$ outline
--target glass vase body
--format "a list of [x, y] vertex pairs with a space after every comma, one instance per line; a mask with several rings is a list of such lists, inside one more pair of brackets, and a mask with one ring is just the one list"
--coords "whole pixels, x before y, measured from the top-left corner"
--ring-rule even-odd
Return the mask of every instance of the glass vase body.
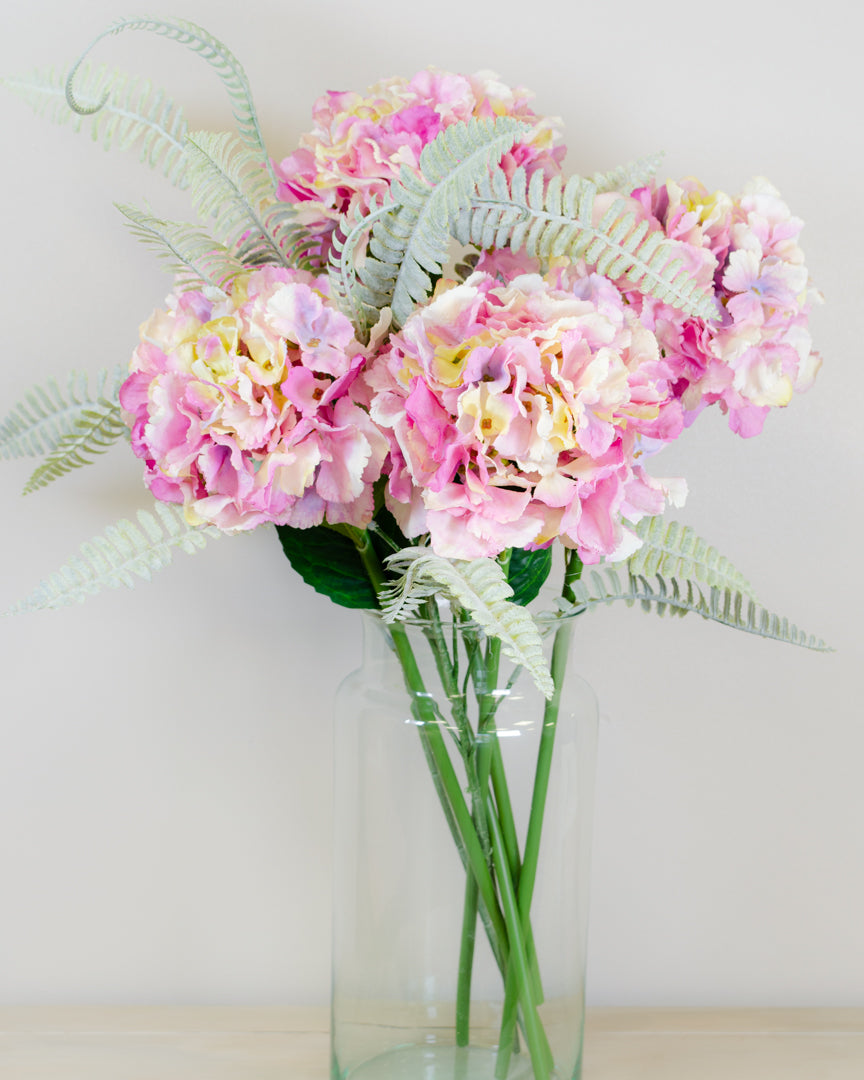
[[434, 618], [388, 626], [375, 614], [364, 615], [364, 662], [338, 690], [335, 715], [334, 901], [332, 1011], [332, 1078], [339, 1080], [576, 1080], [581, 1076], [591, 824], [598, 707], [591, 688], [567, 668], [574, 618], [560, 620], [545, 633], [548, 652], [555, 650], [556, 698], [548, 703], [527, 672], [500, 658], [498, 647], [473, 626], [443, 622], [436, 608]]

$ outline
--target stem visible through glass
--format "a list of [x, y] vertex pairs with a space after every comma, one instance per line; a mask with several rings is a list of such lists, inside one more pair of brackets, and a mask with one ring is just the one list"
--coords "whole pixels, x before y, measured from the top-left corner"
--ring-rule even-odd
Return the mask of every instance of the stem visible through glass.
[[[470, 1030], [470, 999], [477, 917], [480, 913], [506, 988], [495, 1072], [496, 1080], [506, 1079], [519, 1023], [530, 1057], [535, 1080], [549, 1080], [554, 1066], [550, 1048], [538, 1011], [543, 995], [530, 917], [559, 708], [573, 621], [563, 620], [556, 631], [550, 668], [556, 690], [545, 706], [524, 855], [521, 861], [495, 720], [501, 642], [492, 638], [483, 652], [474, 626], [454, 624], [451, 657], [435, 601], [428, 602], [426, 636], [456, 725], [454, 734], [464, 765], [472, 805], [470, 811], [441, 729], [445, 720], [427, 691], [404, 625], [396, 623], [388, 627], [411, 699], [423, 748], [438, 796], [467, 874], [457, 982], [456, 1045], [468, 1046]], [[354, 539], [375, 591], [380, 592], [384, 574], [367, 532]], [[582, 565], [575, 552], [570, 552], [565, 570], [563, 598], [573, 601], [572, 584], [581, 574]], [[472, 729], [467, 706], [468, 681], [473, 682], [478, 708], [476, 732]], [[464, 687], [459, 686], [458, 641], [465, 643], [468, 670]]]

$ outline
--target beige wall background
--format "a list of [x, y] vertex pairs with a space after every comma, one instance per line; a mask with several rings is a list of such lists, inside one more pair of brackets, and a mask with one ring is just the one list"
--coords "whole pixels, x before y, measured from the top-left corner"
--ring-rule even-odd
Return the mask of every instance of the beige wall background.
[[[290, 153], [319, 94], [434, 65], [459, 71], [489, 68], [536, 91], [537, 111], [564, 117], [572, 171], [593, 172], [662, 148], [668, 176], [692, 174], [733, 193], [753, 174], [768, 175], [807, 224], [803, 240], [811, 272], [829, 301], [812, 319], [825, 364], [815, 389], [769, 420], [764, 436], [745, 443], [727, 431], [721, 416], [704, 417], [653, 469], [687, 477], [692, 495], [681, 515], [749, 575], [768, 604], [837, 646], [829, 657], [783, 647], [692, 619], [672, 622], [625, 609], [597, 612], [582, 623], [578, 665], [599, 693], [602, 713], [589, 981], [594, 1004], [864, 1005], [864, 739], [861, 702], [861, 453], [862, 139], [861, 10], [836, 0], [782, 5], [730, 0], [719, 6], [565, 2], [473, 4], [452, 0], [423, 4], [186, 0], [182, 11], [228, 43], [247, 68], [272, 154]], [[334, 687], [359, 659], [358, 620], [307, 589], [283, 560], [272, 533], [262, 530], [179, 558], [150, 585], [97, 597], [81, 608], [0, 622], [0, 1003], [323, 1002], [329, 979], [330, 702]], [[155, 259], [128, 236], [111, 201], [150, 202], [167, 215], [183, 215], [182, 197], [134, 161], [35, 118], [24, 104], [5, 94], [2, 99], [2, 409], [50, 374], [99, 369], [131, 354], [140, 324], [169, 288]], [[1, 608], [15, 601], [104, 526], [148, 504], [138, 464], [122, 446], [49, 490], [20, 499], [30, 462], [2, 463]], [[0, 68], [5, 74], [68, 61], [125, 7], [100, 0], [35, 0], [3, 11]], [[96, 58], [152, 77], [184, 103], [192, 125], [219, 129], [231, 123], [227, 100], [210, 68], [171, 42], [132, 34], [102, 44]]]

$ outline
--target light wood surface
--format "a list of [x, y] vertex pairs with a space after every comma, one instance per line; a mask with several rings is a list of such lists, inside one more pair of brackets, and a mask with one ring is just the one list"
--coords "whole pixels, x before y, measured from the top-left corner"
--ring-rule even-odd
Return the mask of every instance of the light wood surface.
[[[5, 1080], [328, 1080], [328, 1010], [315, 1008], [65, 1008], [19, 1007], [0, 1009], [0, 1079]], [[739, 1009], [590, 1009], [583, 1080], [862, 1080], [864, 1076], [864, 1009], [743, 1010]]]

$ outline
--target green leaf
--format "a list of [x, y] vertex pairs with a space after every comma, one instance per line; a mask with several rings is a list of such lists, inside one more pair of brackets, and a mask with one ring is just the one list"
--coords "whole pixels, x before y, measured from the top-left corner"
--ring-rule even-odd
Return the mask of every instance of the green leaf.
[[548, 547], [534, 552], [514, 547], [511, 552], [508, 571], [508, 582], [514, 591], [513, 602], [523, 607], [535, 599], [550, 573], [552, 562], [552, 548]]
[[295, 570], [308, 584], [340, 606], [361, 609], [374, 609], [378, 606], [376, 593], [369, 579], [354, 543], [346, 536], [325, 525], [303, 529], [277, 525], [276, 529], [284, 553]]

